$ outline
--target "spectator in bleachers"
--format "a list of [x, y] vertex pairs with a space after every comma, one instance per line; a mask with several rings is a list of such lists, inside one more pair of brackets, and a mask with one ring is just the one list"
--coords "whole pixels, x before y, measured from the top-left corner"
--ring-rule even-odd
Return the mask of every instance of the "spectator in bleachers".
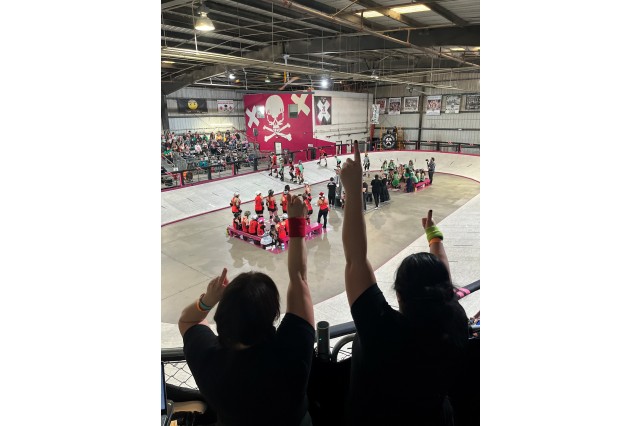
[[367, 237], [360, 196], [362, 168], [358, 147], [354, 145], [354, 160], [347, 159], [341, 173], [350, 204], [345, 210], [342, 236], [346, 261], [345, 272], [346, 293], [357, 331], [352, 348], [351, 381], [348, 402], [350, 420], [352, 425], [453, 425], [453, 412], [447, 393], [455, 380], [456, 368], [462, 361], [468, 337], [466, 313], [454, 297], [454, 288], [451, 282], [448, 262], [443, 243], [443, 233], [434, 225], [431, 209], [421, 223], [429, 241], [430, 253], [418, 253], [407, 256], [396, 271], [394, 286], [400, 310], [396, 311], [389, 305], [377, 284], [373, 270], [367, 258]]
[[[241, 273], [230, 282], [227, 278], [227, 268], [223, 269], [221, 275], [212, 279], [199, 299], [185, 307], [177, 324], [183, 337], [185, 358], [201, 393], [217, 416], [218, 423], [226, 426], [245, 425], [311, 425], [306, 398], [306, 392], [312, 360], [315, 335], [313, 307], [307, 280], [307, 253], [304, 238], [304, 204], [296, 197], [288, 203], [294, 224], [289, 242], [288, 259], [289, 283], [286, 300], [286, 314], [277, 329], [273, 326], [280, 316], [280, 298], [276, 285], [268, 275], [256, 271]], [[215, 320], [218, 336], [209, 328], [206, 318], [210, 310], [217, 305]]]

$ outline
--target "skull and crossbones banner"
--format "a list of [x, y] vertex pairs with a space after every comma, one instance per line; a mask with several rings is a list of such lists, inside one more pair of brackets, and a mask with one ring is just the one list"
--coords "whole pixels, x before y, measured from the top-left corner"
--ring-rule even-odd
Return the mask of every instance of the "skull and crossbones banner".
[[315, 113], [316, 125], [328, 125], [332, 124], [331, 113], [332, 115], [331, 106], [331, 97], [323, 96], [314, 96], [315, 106]]
[[245, 119], [248, 132], [255, 135], [256, 141], [268, 149], [272, 149], [275, 142], [285, 143], [281, 146], [294, 150], [300, 144], [299, 149], [306, 149], [306, 142], [313, 133], [311, 117], [312, 95], [304, 93], [300, 94], [293, 94], [284, 93], [280, 94], [253, 94], [244, 96]]

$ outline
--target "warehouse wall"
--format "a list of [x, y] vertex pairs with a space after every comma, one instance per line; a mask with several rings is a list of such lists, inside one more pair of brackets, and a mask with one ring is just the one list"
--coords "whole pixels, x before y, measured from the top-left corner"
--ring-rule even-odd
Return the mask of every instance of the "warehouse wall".
[[[192, 87], [187, 87], [173, 93], [167, 97], [167, 105], [169, 120], [169, 124], [171, 131], [181, 132], [189, 130], [197, 130], [201, 132], [222, 131], [234, 128], [243, 131], [245, 131], [244, 108], [241, 94], [238, 91]], [[195, 114], [178, 113], [177, 98], [203, 98], [207, 100], [208, 113]], [[234, 112], [218, 112], [217, 107], [217, 100], [234, 100]]]
[[[399, 115], [381, 114], [374, 137], [379, 137], [383, 129], [395, 126], [403, 129], [405, 141], [417, 141], [419, 133], [421, 141], [461, 142], [466, 143], [480, 144], [480, 111], [466, 111], [466, 94], [480, 94], [480, 73], [446, 73], [432, 78], [426, 76], [423, 80], [430, 83], [454, 86], [461, 90], [445, 89], [434, 89], [415, 86], [412, 94], [405, 85], [379, 85], [369, 91], [375, 99], [386, 98], [388, 108], [388, 98], [396, 97], [419, 96], [419, 112], [402, 113]], [[460, 112], [456, 114], [444, 114], [444, 104], [440, 115], [426, 115], [424, 104], [427, 95], [462, 95]], [[420, 94], [417, 90], [424, 92]]]

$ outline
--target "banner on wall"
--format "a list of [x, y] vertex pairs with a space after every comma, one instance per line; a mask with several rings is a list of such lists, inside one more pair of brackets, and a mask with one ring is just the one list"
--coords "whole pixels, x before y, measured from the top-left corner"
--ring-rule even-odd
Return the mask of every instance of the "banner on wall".
[[374, 101], [378, 106], [379, 104], [379, 114], [385, 114], [386, 112], [387, 100], [386, 98], [380, 98], [382, 99], [377, 99]]
[[461, 96], [459, 95], [449, 95], [445, 97], [445, 113], [459, 113], [460, 109], [461, 100]]
[[479, 111], [480, 109], [480, 95], [467, 95], [466, 98], [466, 107], [465, 105], [466, 110], [475, 111]]
[[204, 113], [208, 112], [207, 104], [206, 99], [200, 98], [178, 98], [177, 101], [178, 112], [183, 113]]
[[371, 124], [379, 124], [379, 117], [380, 105], [378, 104], [374, 104], [372, 105], [371, 116]]
[[[268, 150], [277, 142], [281, 142], [281, 149], [297, 150], [306, 148], [306, 142], [311, 136], [313, 132], [312, 105], [313, 100], [311, 94], [297, 94], [284, 93], [280, 94], [260, 94], [244, 95], [243, 100], [245, 111], [245, 122], [250, 141], [259, 143]], [[291, 114], [295, 110], [296, 114]]]
[[419, 98], [420, 97], [417, 96], [413, 97], [404, 97], [403, 100], [403, 112], [417, 112], [418, 110], [418, 104]]
[[233, 112], [234, 110], [234, 101], [232, 100], [218, 100], [217, 102], [217, 106], [218, 112]]
[[388, 114], [391, 115], [398, 115], [400, 114], [401, 104], [401, 98], [389, 98], [389, 107]]
[[331, 97], [323, 96], [318, 96], [313, 98], [316, 100], [315, 109], [316, 125], [328, 125], [332, 124]]
[[427, 96], [426, 103], [426, 115], [440, 115], [441, 108], [441, 104], [442, 96], [440, 95], [433, 95]]

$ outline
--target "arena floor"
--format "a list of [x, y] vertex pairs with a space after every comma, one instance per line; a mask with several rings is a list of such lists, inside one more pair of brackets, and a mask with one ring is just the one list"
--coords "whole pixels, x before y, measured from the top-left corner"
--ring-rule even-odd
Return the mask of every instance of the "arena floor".
[[[375, 211], [371, 202], [365, 215], [368, 238], [368, 256], [383, 291], [393, 306], [395, 301], [390, 287], [397, 264], [410, 252], [427, 250], [420, 219], [428, 209], [433, 209], [436, 222], [442, 225], [455, 285], [465, 285], [479, 278], [479, 182], [462, 176], [436, 172], [434, 185], [410, 194], [390, 191], [391, 201]], [[278, 286], [283, 307], [288, 283], [287, 264], [287, 253], [274, 253], [236, 238], [227, 237], [226, 230], [233, 218], [229, 208], [168, 224], [161, 228], [162, 298], [161, 307], [162, 335], [162, 347], [182, 346], [176, 323], [182, 309], [197, 298], [204, 291], [209, 280], [220, 273], [223, 267], [227, 267], [230, 280], [239, 273], [251, 270], [259, 270], [271, 276]], [[349, 309], [344, 292], [344, 257], [342, 249], [342, 227], [343, 211], [338, 208], [331, 210], [326, 231], [307, 242], [308, 256], [308, 278], [317, 321], [326, 320], [333, 324], [350, 320]], [[314, 201], [320, 191], [326, 192], [326, 181], [311, 185]], [[479, 307], [479, 294], [465, 308], [472, 315]], [[222, 180], [207, 185], [229, 185], [229, 181]], [[274, 184], [275, 192], [282, 191], [284, 183]], [[242, 209], [251, 209], [248, 202]]]

